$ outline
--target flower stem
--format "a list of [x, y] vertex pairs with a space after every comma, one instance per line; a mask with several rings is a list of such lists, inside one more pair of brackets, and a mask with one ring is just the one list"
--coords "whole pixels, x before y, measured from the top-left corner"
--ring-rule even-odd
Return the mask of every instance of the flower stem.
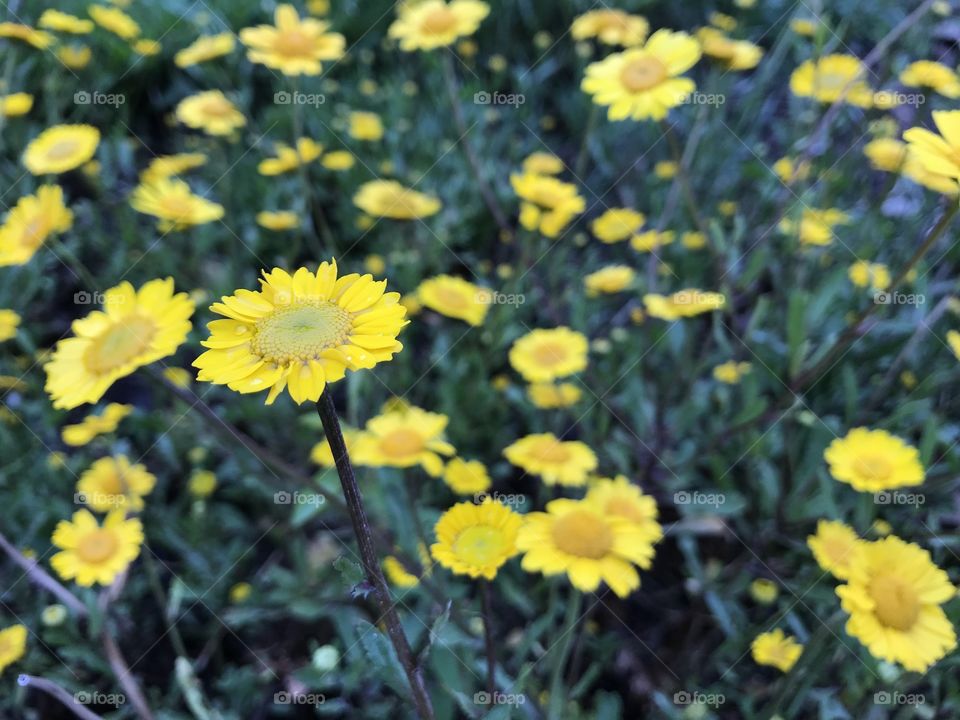
[[582, 594], [574, 588], [567, 604], [567, 610], [561, 634], [561, 646], [553, 668], [550, 689], [548, 716], [551, 720], [560, 720], [563, 716], [566, 697], [566, 692], [563, 684], [564, 670], [571, 648], [574, 634], [573, 630], [580, 618], [580, 611], [582, 603]]
[[496, 667], [496, 659], [492, 621], [493, 614], [492, 609], [491, 584], [488, 580], [480, 579], [481, 598], [487, 663], [487, 691], [492, 697], [496, 691], [495, 671]]
[[362, 562], [368, 579], [372, 586], [389, 638], [406, 673], [418, 714], [422, 720], [433, 720], [434, 716], [432, 705], [419, 669], [415, 663], [411, 649], [395, 609], [374, 548], [372, 532], [364, 507], [361, 492], [355, 477], [331, 394], [327, 388], [317, 402], [317, 408], [338, 472], [359, 548]]
[[77, 702], [75, 695], [70, 693], [59, 684], [46, 678], [25, 674], [21, 674], [18, 678], [18, 684], [23, 687], [31, 687], [43, 692], [56, 700], [66, 709], [82, 720], [102, 720], [100, 716], [87, 709], [84, 705]]

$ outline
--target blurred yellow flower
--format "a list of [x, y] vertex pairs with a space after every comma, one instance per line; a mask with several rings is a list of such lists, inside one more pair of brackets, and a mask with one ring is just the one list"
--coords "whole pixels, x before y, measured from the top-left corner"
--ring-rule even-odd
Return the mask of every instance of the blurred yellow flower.
[[738, 384], [744, 376], [752, 370], [752, 365], [748, 362], [739, 362], [731, 360], [714, 367], [712, 373], [713, 378], [720, 382], [731, 385]]
[[851, 265], [848, 271], [848, 277], [855, 286], [863, 288], [868, 286], [875, 290], [884, 290], [888, 288], [892, 278], [886, 265], [878, 263], [872, 263], [860, 260]]
[[100, 132], [91, 125], [59, 125], [46, 129], [36, 138], [29, 143], [23, 155], [23, 164], [34, 175], [59, 174], [72, 170], [84, 164], [94, 156], [100, 140]]
[[181, 68], [186, 68], [221, 57], [233, 52], [235, 45], [234, 35], [228, 31], [221, 34], [202, 36], [186, 47], [176, 53], [174, 57], [174, 63]]
[[236, 106], [219, 90], [209, 90], [186, 97], [176, 107], [175, 114], [178, 121], [194, 129], [201, 129], [209, 135], [218, 136], [226, 136], [231, 134], [236, 130], [246, 125], [246, 119]]
[[633, 269], [625, 265], [611, 265], [584, 276], [584, 286], [588, 296], [592, 297], [602, 294], [614, 294], [626, 290], [633, 282], [636, 274]]
[[92, 51], [88, 46], [82, 45], [65, 45], [56, 48], [56, 55], [65, 66], [73, 70], [79, 70], [85, 68], [89, 63], [92, 57]]
[[531, 383], [552, 381], [584, 370], [587, 366], [588, 341], [585, 335], [562, 326], [554, 329], [535, 329], [516, 340], [509, 351], [509, 360], [512, 367]]
[[131, 464], [125, 454], [97, 459], [80, 477], [76, 487], [78, 500], [97, 512], [105, 512], [116, 509], [126, 510], [128, 513], [141, 511], [144, 507], [144, 497], [152, 491], [156, 483], [156, 477], [141, 464]]
[[221, 205], [194, 194], [187, 183], [178, 179], [162, 178], [148, 183], [142, 183], [135, 188], [130, 200], [131, 206], [139, 212], [158, 218], [158, 227], [163, 232], [178, 230], [219, 220], [224, 216], [224, 209]]
[[960, 360], [960, 332], [955, 330], [951, 330], [946, 333], [946, 339], [949, 347], [958, 360]]
[[606, 45], [619, 45], [628, 47], [642, 44], [647, 37], [649, 30], [649, 23], [645, 17], [638, 15], [632, 15], [617, 9], [604, 8], [589, 11], [576, 17], [572, 23], [570, 33], [573, 39], [579, 41], [595, 38]]
[[527, 388], [527, 395], [533, 405], [542, 409], [551, 409], [568, 407], [579, 401], [582, 396], [582, 391], [578, 386], [567, 382], [560, 383], [544, 382], [530, 384]]
[[302, 137], [297, 139], [296, 149], [281, 143], [275, 143], [276, 157], [265, 159], [258, 164], [258, 173], [267, 176], [274, 176], [295, 170], [299, 167], [307, 165], [320, 157], [323, 151], [323, 146], [310, 138]]
[[[326, 468], [331, 468], [335, 467], [335, 459], [327, 439], [325, 439], [313, 445], [310, 455], [310, 460], [319, 465]], [[361, 431], [348, 426], [342, 426], [342, 433], [345, 445], [348, 453], [352, 453], [354, 444]]]
[[56, 39], [53, 35], [43, 31], [37, 30], [29, 26], [17, 23], [9, 22], [0, 22], [0, 38], [16, 39], [24, 42], [37, 49], [46, 49], [53, 45]]
[[848, 224], [851, 218], [844, 212], [834, 208], [820, 209], [805, 207], [802, 212], [799, 224], [788, 218], [781, 220], [779, 227], [782, 232], [789, 233], [797, 232], [802, 245], [823, 246], [831, 244], [834, 238], [834, 228], [838, 225]]
[[503, 454], [506, 459], [526, 472], [539, 477], [548, 485], [581, 486], [586, 484], [588, 476], [597, 466], [597, 456], [585, 443], [578, 441], [563, 441], [551, 433], [530, 434], [519, 439], [504, 449]]
[[80, 586], [89, 587], [96, 583], [106, 586], [111, 585], [139, 554], [144, 537], [140, 519], [125, 519], [125, 511], [120, 509], [109, 512], [101, 526], [88, 510], [80, 510], [73, 514], [72, 521], [61, 520], [55, 528], [51, 542], [62, 551], [51, 557], [51, 566], [63, 580], [75, 580]]
[[63, 426], [61, 433], [62, 439], [65, 444], [75, 447], [84, 446], [100, 435], [114, 432], [121, 421], [133, 412], [135, 406], [127, 404], [109, 403], [100, 415], [89, 414], [80, 423]]
[[478, 461], [469, 461], [456, 457], [450, 460], [444, 469], [443, 478], [446, 485], [454, 492], [461, 495], [472, 495], [484, 493], [491, 487], [492, 483], [485, 465]]
[[134, 51], [143, 56], [154, 56], [158, 54], [162, 51], [162, 46], [160, 42], [156, 40], [149, 39], [140, 39], [133, 43], [132, 47]]
[[373, 180], [365, 183], [359, 188], [353, 199], [355, 205], [369, 215], [376, 217], [383, 217], [395, 219], [416, 219], [428, 217], [437, 213], [442, 207], [441, 202], [435, 197], [405, 187], [396, 181], [388, 180]]
[[294, 229], [300, 226], [300, 219], [296, 212], [290, 211], [262, 211], [256, 215], [256, 220], [257, 224], [266, 229], [274, 231], [280, 231]]
[[626, 208], [610, 208], [591, 222], [591, 230], [596, 238], [608, 244], [624, 241], [639, 230], [646, 221], [646, 216], [642, 213]]
[[909, 64], [899, 75], [900, 82], [907, 87], [926, 87], [934, 90], [941, 95], [953, 99], [960, 97], [960, 78], [954, 70], [940, 62], [921, 60]]
[[761, 665], [774, 667], [785, 673], [792, 668], [803, 652], [803, 646], [791, 636], [785, 634], [780, 628], [773, 631], [762, 633], [755, 638], [751, 645], [751, 651], [754, 661]]
[[336, 60], [344, 55], [346, 40], [340, 33], [328, 32], [329, 23], [311, 18], [300, 18], [293, 5], [282, 3], [275, 8], [275, 25], [263, 25], [242, 29], [239, 35], [241, 42], [248, 48], [247, 57], [251, 62], [261, 64], [289, 76], [306, 75], [320, 75], [323, 61]]
[[435, 526], [437, 542], [430, 547], [431, 556], [442, 566], [457, 574], [490, 580], [494, 579], [500, 567], [517, 554], [517, 538], [523, 518], [505, 505], [487, 497], [481, 504], [466, 502], [456, 504], [442, 515]]
[[682, 233], [681, 237], [681, 244], [686, 248], [692, 250], [701, 249], [707, 245], [707, 239], [704, 233], [696, 231], [690, 231]]
[[473, 326], [482, 325], [490, 308], [494, 294], [488, 289], [469, 282], [461, 278], [448, 275], [439, 275], [422, 281], [416, 291], [422, 305], [448, 317], [462, 320]]
[[643, 296], [643, 300], [647, 314], [652, 317], [669, 321], [692, 317], [724, 308], [726, 304], [726, 298], [722, 293], [702, 291], [694, 288], [679, 291], [668, 296], [656, 294], [647, 294]]
[[798, 181], [804, 181], [809, 177], [810, 171], [810, 165], [809, 161], [796, 162], [793, 158], [786, 156], [779, 159], [773, 164], [772, 169], [780, 179], [784, 183], [789, 185]]
[[17, 329], [21, 321], [21, 317], [15, 311], [8, 309], [0, 309], [0, 342], [14, 338], [17, 333]]
[[97, 25], [125, 40], [130, 41], [138, 37], [141, 31], [137, 22], [119, 8], [100, 5], [90, 5], [87, 9], [88, 13]]
[[766, 605], [771, 604], [776, 601], [779, 594], [779, 586], [774, 581], [764, 578], [759, 578], [750, 583], [750, 593], [752, 598], [757, 602]]
[[657, 178], [667, 180], [675, 177], [679, 169], [679, 167], [677, 163], [673, 161], [659, 161], [654, 166], [653, 170], [654, 174]]
[[340, 171], [349, 169], [354, 166], [356, 161], [354, 155], [350, 152], [346, 150], [340, 150], [327, 153], [322, 157], [321, 164], [327, 169], [335, 171]]
[[148, 184], [163, 179], [182, 175], [188, 171], [206, 165], [208, 158], [204, 153], [183, 153], [165, 156], [159, 156], [153, 159], [140, 176], [141, 183]]
[[877, 170], [888, 172], [900, 172], [907, 156], [907, 144], [892, 138], [876, 138], [864, 146], [864, 154], [869, 160], [872, 167]]
[[163, 377], [176, 386], [184, 389], [189, 388], [193, 377], [191, 373], [183, 368], [175, 367], [165, 367], [162, 372]]
[[790, 80], [790, 88], [793, 94], [799, 97], [810, 97], [822, 103], [832, 104], [843, 97], [845, 102], [863, 108], [872, 108], [874, 91], [865, 80], [867, 70], [861, 61], [852, 55], [834, 54], [803, 62], [792, 74]]
[[195, 470], [189, 478], [187, 488], [190, 495], [200, 499], [206, 498], [213, 494], [218, 484], [216, 476], [214, 473], [208, 470]]
[[29, 261], [40, 247], [51, 237], [70, 229], [73, 223], [73, 213], [64, 205], [61, 187], [54, 185], [41, 185], [35, 195], [28, 195], [19, 199], [15, 207], [9, 212], [5, 221], [0, 227], [0, 266], [20, 265]]
[[921, 127], [910, 128], [902, 134], [908, 145], [909, 158], [914, 159], [924, 169], [930, 173], [951, 179], [954, 186], [960, 177], [960, 111], [933, 111], [932, 116], [940, 135]]
[[593, 504], [607, 515], [627, 519], [643, 532], [643, 541], [651, 544], [660, 540], [663, 535], [662, 528], [657, 520], [658, 510], [654, 498], [643, 493], [639, 486], [630, 482], [624, 475], [619, 475], [615, 478], [598, 478], [591, 482], [584, 500]]
[[522, 170], [524, 174], [545, 175], [555, 175], [561, 173], [564, 169], [564, 164], [561, 159], [551, 153], [543, 152], [534, 152], [525, 158], [522, 164]]
[[357, 140], [368, 141], [374, 141], [379, 140], [383, 137], [384, 131], [383, 125], [380, 117], [376, 113], [356, 111], [350, 113], [349, 119], [348, 132], [351, 137]]
[[746, 40], [734, 40], [725, 35], [722, 31], [715, 28], [703, 27], [696, 31], [695, 36], [700, 43], [704, 54], [718, 61], [730, 71], [739, 71], [752, 69], [758, 65], [763, 56], [764, 52], [762, 48]]
[[21, 659], [25, 653], [28, 630], [23, 624], [16, 624], [0, 631], [0, 675], [9, 666]]
[[665, 231], [649, 230], [633, 236], [630, 241], [631, 248], [639, 252], [653, 252], [666, 245], [671, 244], [674, 240], [675, 235], [673, 231]]
[[821, 519], [818, 522], [815, 534], [807, 537], [807, 544], [820, 568], [837, 578], [843, 580], [849, 578], [850, 568], [862, 546], [863, 542], [854, 529], [841, 522]]
[[579, 195], [575, 185], [561, 181], [556, 178], [527, 172], [523, 174], [513, 174], [510, 179], [512, 187], [521, 200], [520, 224], [527, 230], [540, 232], [547, 237], [556, 238], [570, 222], [586, 208], [585, 199]]
[[815, 34], [817, 27], [816, 21], [804, 18], [795, 18], [790, 21], [789, 28], [795, 33], [802, 36], [811, 37]]
[[235, 583], [230, 589], [228, 597], [231, 603], [238, 604], [242, 603], [248, 599], [252, 591], [252, 587], [250, 583], [246, 582]]
[[32, 109], [34, 101], [33, 95], [21, 92], [3, 96], [0, 96], [0, 116], [7, 117], [16, 117], [24, 115]]
[[443, 456], [455, 455], [455, 448], [442, 438], [448, 422], [447, 415], [429, 412], [413, 406], [399, 410], [391, 410], [369, 420], [364, 430], [355, 440], [352, 456], [356, 464], [377, 467], [395, 467], [406, 468], [420, 465], [430, 476], [439, 477], [443, 470]]
[[836, 480], [849, 484], [858, 491], [875, 493], [902, 487], [920, 485], [924, 480], [925, 472], [916, 449], [899, 438], [881, 430], [873, 430], [860, 427], [852, 430], [844, 437], [833, 440], [824, 453], [824, 458], [829, 466], [830, 473]]
[[473, 35], [490, 10], [489, 5], [479, 0], [452, 0], [448, 3], [443, 0], [425, 0], [416, 3], [408, 2], [400, 3], [398, 7], [398, 17], [391, 25], [388, 31], [389, 37], [399, 40], [401, 49], [408, 52], [419, 50], [427, 51], [450, 45], [460, 38]]
[[386, 556], [382, 562], [382, 567], [385, 575], [391, 584], [397, 587], [405, 589], [416, 587], [419, 583], [419, 578], [407, 570], [405, 566], [394, 556]]

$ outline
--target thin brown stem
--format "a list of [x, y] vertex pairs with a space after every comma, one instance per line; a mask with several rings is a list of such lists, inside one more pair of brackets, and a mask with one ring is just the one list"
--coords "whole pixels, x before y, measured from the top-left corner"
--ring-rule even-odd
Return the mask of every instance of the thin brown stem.
[[128, 664], [124, 658], [109, 629], [107, 627], [102, 634], [101, 641], [109, 664], [113, 672], [138, 716], [142, 720], [154, 720], [154, 716], [147, 703], [139, 684], [134, 677]]
[[65, 587], [51, 576], [35, 561], [27, 558], [21, 553], [0, 532], [0, 548], [12, 561], [23, 569], [31, 581], [54, 595], [77, 616], [84, 617], [88, 615], [88, 611], [85, 605]]

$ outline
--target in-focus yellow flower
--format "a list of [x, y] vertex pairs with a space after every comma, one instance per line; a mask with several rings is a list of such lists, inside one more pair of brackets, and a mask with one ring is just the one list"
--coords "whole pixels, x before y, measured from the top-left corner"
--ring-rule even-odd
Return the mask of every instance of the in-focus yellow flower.
[[956, 635], [953, 627], [940, 605], [956, 596], [956, 589], [945, 572], [934, 564], [928, 552], [917, 545], [890, 536], [877, 541], [865, 543], [850, 568], [847, 584], [836, 587], [843, 609], [850, 614], [845, 630], [865, 645], [872, 655], [885, 661], [899, 664], [909, 671], [923, 672], [956, 647]]
[[73, 225], [73, 213], [64, 205], [61, 187], [54, 185], [41, 185], [35, 195], [28, 195], [19, 199], [15, 207], [9, 212], [5, 221], [0, 228], [0, 266], [19, 265], [28, 262], [49, 237], [67, 231]]
[[886, 265], [878, 263], [872, 263], [860, 260], [851, 265], [848, 271], [848, 277], [855, 286], [860, 287], [870, 287], [875, 290], [884, 290], [888, 288], [892, 278]]
[[517, 538], [523, 518], [505, 505], [486, 497], [481, 504], [466, 502], [456, 504], [442, 515], [435, 526], [437, 541], [430, 549], [432, 556], [439, 564], [457, 574], [490, 580], [494, 579], [500, 567], [517, 554]]
[[148, 166], [141, 174], [140, 179], [142, 183], [148, 184], [161, 179], [179, 176], [184, 174], [188, 171], [205, 165], [208, 159], [204, 153], [181, 153], [167, 156], [159, 156], [153, 159]]
[[178, 230], [219, 220], [225, 215], [223, 206], [194, 194], [186, 182], [173, 178], [163, 178], [147, 183], [142, 183], [135, 188], [130, 200], [131, 206], [139, 212], [158, 218], [158, 227], [163, 232]]
[[90, 5], [87, 9], [88, 13], [97, 25], [125, 40], [132, 41], [140, 35], [140, 26], [128, 15], [118, 8], [99, 5]]
[[591, 223], [591, 230], [596, 238], [605, 243], [609, 244], [623, 241], [635, 234], [646, 221], [646, 216], [642, 213], [626, 208], [609, 208]]
[[869, 160], [872, 167], [878, 170], [888, 172], [899, 172], [903, 166], [907, 156], [907, 144], [892, 138], [876, 138], [864, 146], [864, 154]]
[[37, 49], [46, 49], [53, 45], [56, 40], [54, 36], [46, 32], [38, 30], [26, 25], [10, 22], [0, 22], [0, 38], [15, 39], [22, 41]]
[[821, 569], [832, 574], [837, 579], [844, 580], [849, 578], [851, 566], [864, 543], [854, 529], [841, 522], [822, 519], [818, 521], [816, 533], [807, 537], [807, 544]]
[[56, 55], [65, 66], [73, 70], [79, 70], [85, 68], [89, 63], [92, 58], [92, 51], [89, 46], [81, 45], [65, 45], [56, 48]]
[[45, 130], [36, 138], [28, 144], [23, 156], [23, 164], [33, 175], [60, 174], [76, 168], [87, 162], [94, 156], [100, 140], [100, 131], [89, 125], [57, 125]]
[[218, 482], [216, 476], [212, 471], [206, 470], [195, 470], [190, 476], [187, 487], [189, 494], [196, 498], [202, 499], [211, 496], [216, 489]]
[[448, 317], [462, 320], [473, 326], [482, 325], [490, 308], [493, 295], [489, 289], [471, 283], [461, 278], [448, 275], [440, 275], [422, 281], [416, 291], [422, 305]]
[[621, 292], [629, 287], [633, 282], [636, 274], [633, 269], [625, 265], [611, 265], [584, 276], [584, 285], [588, 296], [596, 296], [600, 294], [612, 294]]
[[613, 45], [619, 45], [627, 47], [639, 45], [643, 43], [649, 33], [649, 23], [645, 17], [638, 15], [632, 15], [618, 9], [605, 8], [586, 12], [576, 17], [572, 23], [570, 32], [573, 39], [579, 41], [595, 38], [604, 44]]
[[581, 486], [586, 484], [588, 476], [597, 466], [597, 456], [585, 443], [578, 441], [563, 441], [551, 433], [526, 435], [503, 450], [503, 454], [511, 463], [521, 468], [527, 473], [538, 476], [548, 485]]
[[96, 583], [106, 586], [111, 585], [139, 554], [143, 538], [142, 523], [137, 519], [125, 519], [125, 510], [113, 510], [105, 517], [102, 527], [90, 512], [86, 509], [75, 512], [71, 521], [61, 520], [56, 527], [52, 537], [52, 543], [62, 550], [51, 558], [51, 566], [63, 580], [74, 580], [81, 586], [89, 587]]
[[773, 604], [779, 595], [779, 586], [774, 581], [764, 578], [759, 578], [750, 583], [750, 593], [752, 598], [757, 602], [766, 605]]
[[444, 469], [443, 478], [446, 485], [454, 492], [461, 495], [473, 495], [486, 492], [493, 485], [488, 472], [484, 464], [479, 461], [469, 461], [456, 457], [450, 460]]
[[588, 341], [584, 335], [564, 326], [552, 329], [535, 329], [515, 341], [509, 352], [510, 365], [529, 382], [548, 382], [574, 374], [587, 368]]
[[752, 69], [758, 65], [763, 56], [764, 52], [761, 47], [745, 40], [733, 40], [716, 28], [704, 27], [696, 31], [695, 35], [700, 43], [704, 54], [718, 61], [730, 71], [739, 71]]
[[393, 585], [400, 588], [406, 589], [414, 587], [418, 585], [420, 581], [418, 576], [408, 571], [404, 565], [394, 556], [391, 555], [384, 558], [382, 562], [382, 567], [387, 580]]
[[924, 169], [931, 173], [955, 180], [960, 179], [960, 111], [933, 111], [932, 116], [940, 135], [936, 134], [924, 128], [918, 127], [908, 129], [903, 135], [908, 144], [909, 157], [916, 160]]
[[851, 485], [855, 489], [862, 492], [878, 492], [903, 487], [920, 485], [924, 480], [925, 472], [916, 449], [899, 438], [881, 430], [874, 430], [861, 427], [851, 430], [845, 437], [834, 439], [824, 453], [824, 458], [829, 466], [830, 474], [837, 480]]
[[276, 157], [265, 159], [258, 164], [258, 173], [267, 176], [274, 176], [295, 170], [299, 167], [307, 165], [320, 157], [323, 151], [323, 146], [310, 138], [302, 137], [297, 139], [296, 149], [281, 143], [275, 144]]
[[356, 464], [377, 467], [396, 467], [405, 468], [421, 465], [430, 476], [439, 477], [443, 470], [443, 460], [440, 455], [450, 456], [455, 454], [455, 448], [442, 438], [448, 421], [447, 415], [430, 412], [414, 407], [400, 409], [388, 411], [369, 420], [363, 432], [356, 438], [351, 454]]
[[0, 309], [0, 342], [14, 338], [21, 320], [20, 316], [12, 310], [6, 309]]
[[946, 97], [953, 99], [960, 97], [960, 78], [954, 70], [942, 63], [926, 60], [920, 60], [909, 64], [899, 75], [900, 82], [907, 87], [927, 87]]
[[547, 237], [556, 238], [571, 221], [586, 209], [585, 199], [578, 194], [576, 186], [553, 177], [528, 173], [514, 174], [510, 178], [512, 187], [521, 200], [520, 224], [527, 230], [538, 231]]
[[80, 476], [76, 488], [78, 499], [93, 510], [99, 512], [121, 509], [129, 512], [140, 512], [144, 507], [144, 497], [152, 491], [156, 482], [156, 477], [141, 464], [132, 464], [124, 454], [111, 457], [105, 457], [96, 461]]
[[374, 281], [371, 275], [350, 274], [339, 278], [336, 261], [320, 263], [316, 273], [302, 267], [292, 275], [279, 268], [263, 273], [260, 291], [240, 289], [211, 306], [210, 310], [226, 318], [208, 323], [211, 336], [200, 344], [209, 349], [193, 363], [199, 369], [198, 380], [227, 385], [232, 391], [251, 393], [269, 389], [265, 404], [271, 404], [286, 387], [294, 402], [317, 401], [328, 383], [343, 379], [346, 370], [372, 369], [377, 363], [389, 361], [403, 346], [395, 339], [404, 325], [405, 308], [399, 304], [399, 293], [385, 293], [386, 281]]
[[335, 171], [340, 171], [352, 168], [356, 162], [355, 157], [351, 152], [344, 150], [337, 150], [325, 154], [320, 163], [327, 169]]
[[350, 113], [349, 119], [348, 132], [351, 137], [357, 140], [368, 141], [375, 141], [379, 140], [383, 137], [384, 131], [383, 124], [378, 114], [371, 112], [362, 112], [359, 111]]
[[675, 235], [673, 231], [664, 231], [650, 230], [633, 236], [630, 241], [631, 247], [638, 252], [653, 252], [666, 245], [670, 244], [674, 241]]
[[80, 423], [64, 426], [61, 433], [63, 442], [68, 445], [75, 447], [84, 446], [100, 435], [114, 432], [121, 421], [133, 412], [134, 406], [127, 404], [109, 403], [100, 415], [87, 415]]
[[552, 153], [542, 152], [534, 152], [525, 158], [522, 164], [522, 170], [524, 174], [547, 175], [555, 175], [561, 173], [565, 167], [563, 161]]
[[703, 291], [693, 288], [678, 291], [668, 296], [656, 294], [645, 294], [643, 300], [647, 314], [652, 317], [669, 321], [692, 317], [724, 308], [726, 304], [726, 297], [721, 293]]
[[560, 383], [540, 382], [529, 385], [527, 389], [527, 395], [533, 405], [542, 409], [552, 409], [572, 406], [579, 401], [582, 396], [582, 392], [580, 388], [572, 383], [566, 382]]
[[256, 220], [257, 224], [266, 229], [274, 231], [281, 231], [294, 229], [300, 226], [300, 219], [296, 212], [290, 211], [262, 211], [256, 215]]
[[21, 624], [16, 624], [0, 631], [0, 675], [9, 666], [18, 661], [25, 654], [28, 632], [26, 627]]
[[683, 103], [696, 87], [693, 79], [678, 77], [695, 65], [702, 55], [699, 43], [686, 33], [660, 29], [642, 45], [609, 55], [604, 59], [588, 66], [581, 86], [584, 91], [593, 96], [593, 102], [602, 106], [609, 106], [608, 114], [609, 120], [622, 120], [628, 118], [635, 120], [655, 119], [660, 120], [666, 117], [669, 109]]
[[863, 108], [869, 108], [873, 106], [874, 91], [865, 80], [867, 69], [860, 60], [852, 55], [833, 54], [805, 61], [792, 74], [790, 80], [791, 93], [799, 97], [810, 97], [822, 103], [832, 104], [843, 96], [845, 102]]
[[820, 209], [805, 207], [802, 212], [799, 224], [794, 220], [785, 217], [779, 224], [780, 230], [786, 233], [797, 233], [801, 244], [813, 246], [825, 246], [831, 244], [834, 238], [834, 228], [839, 225], [848, 224], [851, 218], [844, 212], [834, 208]]
[[803, 652], [803, 646], [791, 636], [785, 635], [783, 631], [779, 628], [769, 632], [762, 633], [755, 638], [751, 645], [751, 651], [754, 661], [761, 665], [774, 667], [785, 673], [792, 668]]
[[264, 25], [242, 29], [239, 36], [244, 45], [248, 48], [247, 57], [251, 62], [261, 64], [289, 76], [306, 75], [320, 75], [323, 61], [336, 60], [343, 56], [346, 43], [345, 38], [339, 33], [328, 32], [329, 23], [311, 18], [300, 18], [295, 8], [289, 4], [283, 3], [276, 6], [274, 25]]
[[536, 512], [526, 515], [517, 540], [517, 548], [525, 553], [521, 567], [528, 572], [541, 572], [547, 576], [566, 574], [572, 585], [582, 592], [595, 592], [603, 581], [619, 597], [625, 597], [640, 586], [640, 578], [635, 566], [646, 569], [651, 566], [654, 553], [653, 542], [647, 529], [621, 516], [607, 514], [593, 502], [557, 498], [546, 505], [546, 512]]
[[374, 180], [364, 183], [353, 197], [353, 204], [369, 215], [375, 217], [398, 219], [416, 219], [428, 217], [437, 213], [442, 207], [440, 200], [433, 196], [418, 192], [392, 180]]
[[233, 52], [235, 45], [234, 35], [230, 31], [214, 35], [202, 36], [185, 48], [177, 52], [174, 57], [174, 63], [181, 68], [186, 68], [221, 57]]
[[469, 36], [476, 32], [480, 24], [489, 13], [490, 8], [486, 3], [479, 0], [452, 0], [448, 3], [443, 0], [424, 0], [420, 2], [403, 2], [398, 7], [398, 17], [391, 25], [388, 32], [390, 38], [399, 39], [401, 49], [408, 52], [419, 50], [429, 51], [439, 47], [449, 46], [460, 38]]
[[32, 109], [34, 101], [33, 95], [21, 92], [3, 96], [0, 96], [0, 116], [5, 117], [16, 117], [24, 115]]
[[748, 362], [739, 362], [731, 360], [714, 367], [712, 373], [713, 378], [720, 382], [731, 385], [738, 384], [744, 376], [752, 370], [752, 365]]
[[236, 129], [246, 126], [246, 119], [236, 106], [219, 90], [209, 90], [192, 95], [183, 99], [176, 107], [175, 114], [178, 121], [194, 129], [200, 129], [210, 135], [217, 136], [226, 136], [232, 134]]
[[128, 281], [104, 292], [103, 308], [73, 322], [72, 329], [75, 336], [59, 341], [50, 360], [44, 367], [47, 374], [46, 391], [51, 395], [55, 409], [70, 409], [85, 403], [96, 403], [116, 380], [131, 374], [138, 368], [173, 354], [184, 341], [191, 328], [190, 319], [195, 308], [186, 293], [174, 294], [173, 278], [150, 280], [137, 291]]

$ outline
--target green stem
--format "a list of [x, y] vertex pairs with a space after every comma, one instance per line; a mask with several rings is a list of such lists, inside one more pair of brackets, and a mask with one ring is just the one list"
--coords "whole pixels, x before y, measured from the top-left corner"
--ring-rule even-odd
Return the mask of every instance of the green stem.
[[548, 712], [548, 720], [559, 720], [563, 717], [566, 697], [566, 689], [563, 682], [565, 665], [573, 643], [574, 629], [580, 618], [580, 611], [582, 604], [582, 594], [579, 590], [573, 589], [567, 604], [567, 610], [561, 634], [561, 646], [553, 667], [550, 689]]

